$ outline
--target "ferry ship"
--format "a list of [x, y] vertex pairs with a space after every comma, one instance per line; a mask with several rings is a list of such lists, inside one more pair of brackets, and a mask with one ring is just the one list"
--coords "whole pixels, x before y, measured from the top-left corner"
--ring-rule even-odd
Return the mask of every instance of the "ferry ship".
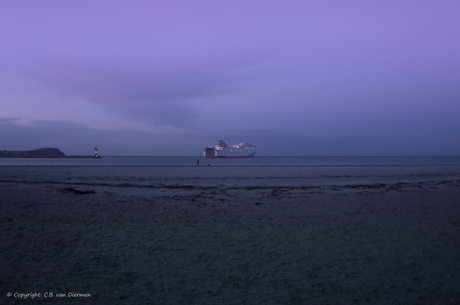
[[212, 146], [206, 147], [203, 153], [204, 157], [209, 158], [245, 158], [254, 157], [255, 153], [256, 153], [255, 149], [256, 145], [246, 142], [238, 144], [228, 146], [223, 140], [219, 140], [218, 144]]

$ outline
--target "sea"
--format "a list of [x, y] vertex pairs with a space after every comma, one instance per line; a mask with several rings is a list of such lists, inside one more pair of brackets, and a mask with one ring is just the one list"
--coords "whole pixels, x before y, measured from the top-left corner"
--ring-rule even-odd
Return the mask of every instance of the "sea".
[[193, 156], [105, 156], [101, 158], [0, 158], [0, 166], [108, 166], [160, 167], [177, 166], [183, 167], [192, 166], [197, 166], [197, 160], [199, 160], [199, 166], [233, 166], [246, 167], [269, 166], [401, 166], [460, 165], [460, 156], [347, 156], [343, 157], [335, 156], [281, 156], [277, 157], [269, 156], [257, 156], [253, 158], [208, 158]]

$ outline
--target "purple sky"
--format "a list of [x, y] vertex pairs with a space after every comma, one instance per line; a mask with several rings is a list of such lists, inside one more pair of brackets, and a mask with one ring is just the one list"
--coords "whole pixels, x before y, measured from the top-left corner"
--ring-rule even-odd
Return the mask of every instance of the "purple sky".
[[25, 150], [43, 147], [57, 147], [67, 154], [91, 154], [93, 146], [98, 145], [101, 155], [201, 155], [204, 147], [223, 139], [229, 144], [247, 141], [258, 144], [258, 155], [460, 155], [460, 1], [304, 1], [103, 1], [37, 1], [26, 1], [4, 1], [0, 7], [0, 150]]

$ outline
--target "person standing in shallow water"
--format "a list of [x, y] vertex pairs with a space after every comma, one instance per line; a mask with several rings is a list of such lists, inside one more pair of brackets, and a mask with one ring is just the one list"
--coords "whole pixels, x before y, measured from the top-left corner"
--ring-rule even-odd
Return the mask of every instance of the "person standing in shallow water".
[[200, 162], [198, 158], [197, 160], [197, 166], [199, 166], [199, 162]]

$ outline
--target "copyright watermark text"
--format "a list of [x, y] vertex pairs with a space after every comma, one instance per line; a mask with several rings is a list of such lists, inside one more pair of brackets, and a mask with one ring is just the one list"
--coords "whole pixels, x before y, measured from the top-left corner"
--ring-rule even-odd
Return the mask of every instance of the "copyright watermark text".
[[8, 292], [6, 297], [12, 297], [20, 299], [25, 299], [46, 298], [90, 298], [92, 294], [88, 293], [84, 293], [70, 292], [65, 293], [47, 292], [42, 293], [38, 292], [31, 292], [27, 293], [13, 292], [15, 293]]

